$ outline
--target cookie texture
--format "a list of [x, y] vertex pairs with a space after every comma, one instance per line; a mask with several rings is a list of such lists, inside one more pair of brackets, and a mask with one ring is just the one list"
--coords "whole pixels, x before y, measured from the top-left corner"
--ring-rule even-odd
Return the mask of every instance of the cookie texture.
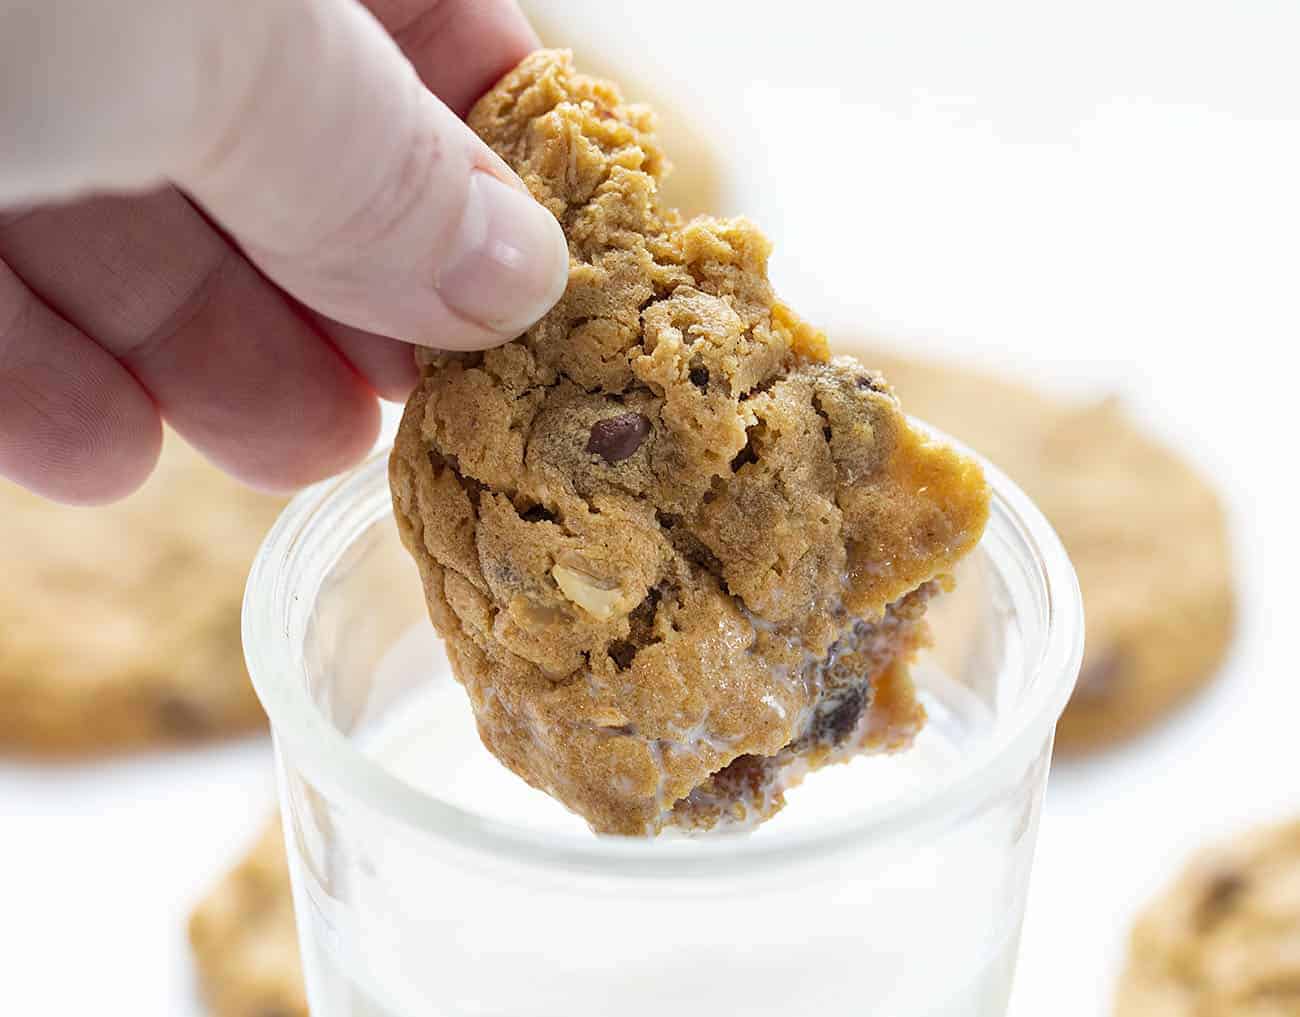
[[309, 1017], [281, 824], [278, 818], [268, 826], [247, 855], [196, 908], [189, 922], [189, 935], [204, 995], [214, 1017]]
[[1056, 528], [1078, 572], [1084, 599], [1087, 631], [1085, 658], [1074, 695], [1058, 727], [1058, 745], [1068, 749], [1100, 746], [1140, 731], [1186, 698], [1216, 672], [1230, 644], [1234, 618], [1234, 583], [1227, 524], [1218, 496], [1201, 475], [1174, 452], [1149, 437], [1115, 399], [1076, 403], [1055, 399], [1002, 378], [924, 360], [911, 360], [847, 342], [888, 375], [910, 411], [966, 443], [1003, 469], [1026, 490]]
[[709, 130], [698, 110], [691, 107], [689, 98], [665, 90], [665, 80], [649, 65], [642, 67], [615, 66], [615, 61], [597, 46], [579, 47], [573, 41], [574, 20], [569, 16], [557, 17], [554, 4], [524, 1], [520, 5], [545, 44], [551, 47], [576, 49], [586, 72], [597, 77], [618, 77], [624, 92], [631, 100], [651, 106], [660, 114], [656, 120], [655, 141], [671, 158], [658, 182], [658, 191], [662, 203], [689, 215], [718, 211], [726, 197], [726, 174], [716, 132]]
[[0, 750], [73, 755], [177, 742], [256, 729], [264, 719], [245, 672], [240, 640], [240, 607], [246, 573], [261, 539], [283, 502], [242, 488], [169, 434], [157, 472], [139, 492], [119, 504], [89, 510], [56, 506], [11, 485], [0, 485], [6, 577], [0, 597]]
[[1132, 934], [1129, 963], [1118, 988], [1115, 1017], [1300, 1017], [1300, 820], [1257, 832], [1203, 854], [1139, 919]]
[[666, 824], [694, 827], [762, 819], [782, 806], [782, 792], [809, 768], [870, 748], [905, 747], [923, 719], [904, 663], [925, 637], [922, 613], [955, 561], [975, 546], [986, 520], [988, 492], [978, 464], [910, 427], [884, 377], [847, 358], [830, 358], [824, 337], [776, 299], [765, 274], [769, 244], [752, 222], [701, 217], [688, 221], [662, 203], [656, 190], [665, 165], [647, 109], [625, 105], [613, 86], [577, 74], [566, 53], [532, 54], [477, 104], [469, 121], [563, 225], [571, 251], [566, 295], [545, 318], [516, 341], [484, 353], [428, 356], [395, 442], [390, 475], [399, 531], [421, 570], [431, 615], [473, 705], [483, 743], [512, 770], [582, 814], [599, 833], [654, 834]]

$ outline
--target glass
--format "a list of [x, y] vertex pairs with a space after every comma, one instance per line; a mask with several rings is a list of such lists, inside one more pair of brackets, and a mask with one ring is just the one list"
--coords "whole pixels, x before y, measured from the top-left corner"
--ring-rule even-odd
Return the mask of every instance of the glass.
[[869, 1014], [891, 1017], [982, 1017], [1005, 1014], [1056, 719], [1071, 692], [1082, 650], [1082, 608], [1072, 567], [1050, 526], [1022, 493], [991, 466], [992, 514], [985, 537], [959, 571], [957, 588], [931, 607], [934, 642], [915, 669], [931, 718], [915, 748], [896, 756], [862, 758], [812, 774], [775, 819], [749, 836], [666, 837], [651, 841], [595, 837], [578, 818], [505, 771], [477, 741], [470, 712], [428, 622], [416, 569], [399, 543], [392, 518], [383, 456], [348, 475], [300, 494], [272, 530], [252, 570], [243, 614], [249, 670], [272, 722], [308, 994], [315, 1017], [590, 1017]]

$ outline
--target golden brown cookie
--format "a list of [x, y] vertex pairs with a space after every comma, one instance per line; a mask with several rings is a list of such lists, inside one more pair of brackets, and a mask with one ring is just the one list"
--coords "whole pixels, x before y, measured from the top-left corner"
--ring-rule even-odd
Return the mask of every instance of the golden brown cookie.
[[158, 470], [143, 489], [119, 504], [91, 509], [57, 506], [10, 485], [0, 485], [4, 530], [0, 537], [6, 571], [0, 603], [0, 748], [42, 753], [73, 754], [182, 741], [257, 728], [264, 720], [245, 672], [240, 641], [240, 607], [246, 574], [260, 541], [283, 501], [248, 490], [215, 469], [173, 436], [168, 436]]
[[398, 529], [420, 568], [432, 617], [472, 703], [483, 741], [510, 769], [580, 813], [600, 833], [655, 834], [666, 824], [695, 827], [762, 820], [781, 806], [783, 792], [809, 769], [862, 751], [906, 747], [923, 719], [905, 663], [925, 637], [922, 613], [956, 561], [977, 543], [987, 516], [988, 491], [978, 464], [910, 427], [885, 379], [849, 358], [830, 358], [823, 337], [776, 299], [765, 274], [769, 243], [747, 219], [683, 218], [663, 204], [656, 189], [665, 165], [648, 111], [625, 105], [615, 87], [574, 72], [567, 54], [544, 50], [529, 57], [476, 105], [468, 120], [560, 221], [570, 242], [570, 281], [560, 304], [520, 339], [486, 353], [429, 355], [405, 413], [390, 466]]
[[630, 100], [650, 106], [662, 113], [656, 124], [656, 137], [662, 149], [671, 154], [671, 166], [661, 181], [660, 198], [666, 206], [677, 208], [687, 217], [719, 209], [724, 195], [723, 169], [714, 134], [701, 122], [699, 112], [680, 96], [670, 99], [662, 92], [662, 86], [654, 84], [655, 68], [648, 64], [641, 69], [626, 66], [612, 67], [599, 47], [576, 47], [569, 35], [571, 17], [557, 18], [550, 4], [523, 2], [521, 6], [548, 47], [577, 49], [581, 63], [593, 77], [618, 78]]
[[190, 918], [189, 935], [199, 971], [201, 985], [214, 1017], [309, 1017], [281, 824], [278, 818], [270, 824], [248, 854], [199, 905]]
[[1115, 1008], [1116, 1017], [1300, 1017], [1300, 821], [1256, 832], [1204, 854], [1140, 917], [1133, 931], [1128, 966], [1120, 981]]
[[855, 352], [888, 375], [908, 411], [953, 435], [1008, 472], [1031, 496], [1057, 529], [1077, 569], [1084, 597], [1087, 632], [1085, 659], [1077, 687], [1058, 729], [1058, 743], [1068, 748], [1093, 746], [1130, 735], [1162, 715], [1216, 672], [1231, 638], [1234, 610], [1233, 578], [1225, 517], [1216, 492], [1178, 455], [1147, 436], [1114, 399], [1079, 404], [1055, 399], [999, 377], [924, 360], [911, 360], [858, 344]]

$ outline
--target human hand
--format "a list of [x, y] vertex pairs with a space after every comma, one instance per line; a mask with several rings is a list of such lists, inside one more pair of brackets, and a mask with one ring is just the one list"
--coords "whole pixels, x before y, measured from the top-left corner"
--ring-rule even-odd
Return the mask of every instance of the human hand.
[[400, 399], [415, 380], [410, 348], [385, 336], [452, 349], [486, 348], [519, 335], [560, 296], [567, 273], [567, 248], [556, 220], [530, 198], [512, 171], [459, 120], [476, 98], [538, 42], [512, 0], [64, 0], [0, 0], [0, 458], [0, 473], [50, 498], [83, 504], [111, 500], [136, 488], [152, 470], [161, 442], [161, 418], [223, 468], [258, 486], [283, 490], [321, 478], [354, 462], [372, 446], [380, 422], [376, 394]]

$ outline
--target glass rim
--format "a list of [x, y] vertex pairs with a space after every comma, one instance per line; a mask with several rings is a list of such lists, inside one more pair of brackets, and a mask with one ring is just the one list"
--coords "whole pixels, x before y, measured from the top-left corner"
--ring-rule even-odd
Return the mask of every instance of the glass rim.
[[1083, 656], [1083, 603], [1074, 569], [1054, 529], [1025, 493], [995, 466], [923, 422], [912, 422], [980, 460], [991, 490], [990, 517], [981, 545], [995, 533], [1028, 566], [1040, 593], [1043, 637], [1027, 667], [1039, 676], [994, 737], [977, 747], [958, 770], [920, 793], [841, 817], [813, 831], [796, 831], [771, 839], [730, 836], [675, 838], [670, 852], [654, 838], [554, 835], [491, 819], [429, 795], [392, 774], [337, 729], [315, 705], [303, 680], [302, 638], [322, 581], [360, 534], [392, 508], [387, 479], [388, 447], [380, 448], [354, 470], [303, 490], [286, 507], [266, 537], [252, 565], [243, 603], [243, 638], [249, 674], [271, 724], [278, 751], [324, 791], [356, 801], [399, 824], [461, 848], [527, 866], [646, 878], [747, 873], [872, 842], [902, 841], [952, 825], [997, 792], [1005, 776], [1020, 772], [1046, 745], [1073, 688]]

